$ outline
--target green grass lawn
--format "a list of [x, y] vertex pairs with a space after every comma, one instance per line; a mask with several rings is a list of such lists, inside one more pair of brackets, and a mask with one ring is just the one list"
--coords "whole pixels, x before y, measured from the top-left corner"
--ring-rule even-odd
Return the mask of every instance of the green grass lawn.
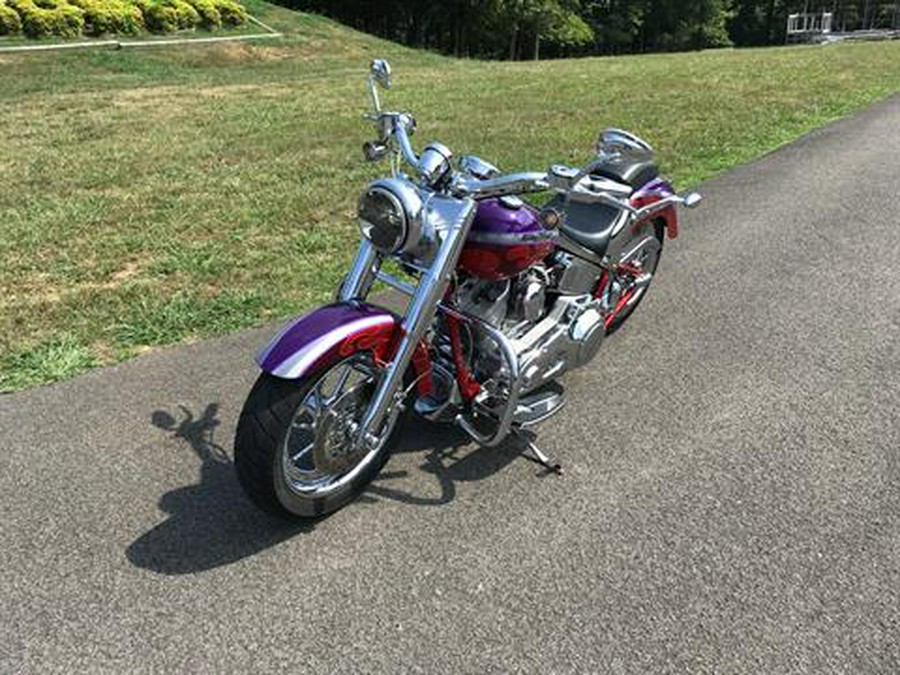
[[752, 158], [900, 89], [900, 42], [516, 63], [459, 61], [409, 50], [347, 29], [324, 19], [294, 13], [251, 0], [251, 12], [288, 36], [266, 43], [0, 56], [0, 389], [17, 389], [65, 378], [94, 366], [114, 362], [159, 345], [194, 339], [289, 316], [328, 298], [356, 248], [355, 201], [365, 182], [387, 168], [363, 163], [360, 148], [371, 129], [359, 119], [366, 106], [363, 81], [370, 57], [387, 56], [394, 67], [394, 89], [387, 96], [389, 106], [414, 111], [419, 121], [418, 143], [439, 138], [457, 152], [476, 152], [507, 170], [544, 167], [553, 162], [583, 162], [599, 129], [610, 124], [634, 130], [657, 145], [666, 172], [683, 188]]

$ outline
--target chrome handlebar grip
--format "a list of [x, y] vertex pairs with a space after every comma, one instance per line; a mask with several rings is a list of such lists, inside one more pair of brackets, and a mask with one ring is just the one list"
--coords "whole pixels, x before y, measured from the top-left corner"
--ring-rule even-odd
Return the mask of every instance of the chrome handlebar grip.
[[520, 172], [483, 180], [476, 178], [464, 176], [458, 176], [451, 187], [452, 191], [458, 194], [475, 197], [495, 197], [533, 192], [539, 192], [547, 190], [550, 186], [547, 180], [547, 174], [540, 172]]

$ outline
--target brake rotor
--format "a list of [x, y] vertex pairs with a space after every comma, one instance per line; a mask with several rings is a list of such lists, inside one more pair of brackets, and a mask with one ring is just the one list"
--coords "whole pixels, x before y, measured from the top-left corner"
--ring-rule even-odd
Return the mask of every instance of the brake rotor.
[[313, 449], [313, 462], [317, 471], [328, 474], [344, 473], [351, 468], [365, 455], [366, 448], [353, 449], [355, 414], [361, 413], [365, 408], [360, 409], [360, 404], [364, 402], [364, 397], [358, 388], [345, 393], [321, 415], [317, 425]]

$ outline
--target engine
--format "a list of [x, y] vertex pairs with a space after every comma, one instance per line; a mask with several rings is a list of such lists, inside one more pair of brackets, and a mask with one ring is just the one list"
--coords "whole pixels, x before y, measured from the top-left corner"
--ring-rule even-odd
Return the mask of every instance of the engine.
[[[605, 335], [605, 313], [592, 292], [600, 273], [599, 267], [563, 252], [556, 252], [543, 264], [532, 267], [516, 277], [498, 281], [470, 278], [464, 279], [457, 288], [455, 301], [459, 308], [478, 317], [502, 331], [511, 342], [519, 360], [521, 395], [531, 392], [570, 369], [581, 366], [591, 360], [599, 348]], [[466, 348], [471, 368], [477, 379], [488, 389], [507, 375], [504, 361], [499, 349], [490, 339], [478, 334], [467, 334]]]
[[463, 310], [480, 318], [507, 333], [523, 322], [535, 322], [546, 313], [547, 291], [550, 279], [546, 269], [540, 265], [514, 278], [498, 281], [483, 280], [472, 277], [463, 281], [458, 288], [456, 298], [457, 305]]

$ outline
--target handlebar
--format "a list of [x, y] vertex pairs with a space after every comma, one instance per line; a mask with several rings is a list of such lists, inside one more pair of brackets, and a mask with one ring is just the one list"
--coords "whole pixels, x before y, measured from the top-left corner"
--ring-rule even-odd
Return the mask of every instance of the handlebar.
[[[482, 179], [456, 174], [450, 185], [450, 190], [460, 196], [484, 197], [509, 195], [543, 191], [550, 187], [546, 173], [538, 172], [520, 172], [486, 179]], [[406, 113], [382, 113], [379, 117], [383, 129], [387, 132], [387, 136], [393, 135], [401, 154], [406, 162], [422, 175], [430, 175], [433, 168], [425, 165], [413, 148], [410, 139], [410, 130], [414, 128], [414, 118]]]
[[459, 195], [483, 197], [495, 197], [544, 191], [550, 188], [546, 173], [538, 172], [519, 172], [487, 179], [481, 179], [459, 175], [450, 188]]
[[[692, 208], [699, 204], [701, 197], [695, 192], [683, 196], [673, 195], [637, 210], [629, 202], [632, 187], [610, 179], [593, 177], [587, 171], [556, 165], [547, 172], [521, 172], [488, 178], [477, 178], [471, 175], [455, 174], [449, 184], [449, 191], [460, 197], [486, 198], [546, 191], [552, 189], [566, 194], [577, 201], [599, 202], [623, 209], [634, 218], [640, 219], [674, 204], [680, 204]], [[410, 140], [410, 131], [415, 128], [415, 119], [407, 113], [386, 112], [372, 118], [378, 120], [383, 138], [374, 145], [388, 144], [391, 136], [395, 139], [400, 152], [406, 162], [425, 178], [432, 178], [435, 167], [428, 161], [423, 161], [416, 153]], [[437, 143], [427, 147], [424, 155], [430, 160]], [[449, 168], [449, 151], [440, 146], [441, 151], [446, 151], [446, 164]]]
[[418, 169], [421, 169], [419, 159], [414, 150], [411, 144], [407, 127], [414, 128], [414, 120], [410, 115], [403, 113], [392, 113], [395, 117], [393, 127], [394, 135], [397, 140], [404, 158], [409, 164]]

